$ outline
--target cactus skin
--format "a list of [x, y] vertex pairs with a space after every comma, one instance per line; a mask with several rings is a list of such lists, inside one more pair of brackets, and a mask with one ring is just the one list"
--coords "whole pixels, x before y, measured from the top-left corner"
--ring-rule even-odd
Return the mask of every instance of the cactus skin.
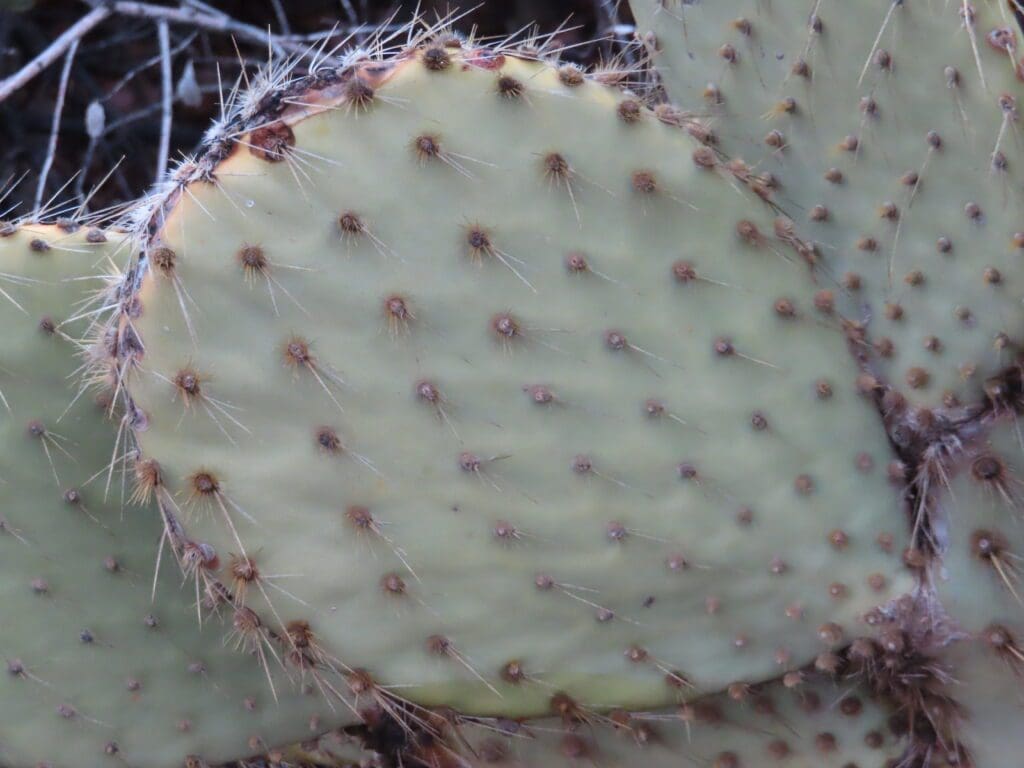
[[[361, 64], [357, 75], [377, 89], [372, 103], [352, 100], [351, 71], [295, 89], [284, 122], [256, 114], [239, 146], [213, 149], [197, 170], [217, 175], [218, 185], [194, 180], [160, 210], [122, 337], [142, 340], [126, 384], [146, 426], [137, 435], [144, 455], [161, 463], [165, 485], [156, 491], [167, 509], [181, 518], [189, 540], [215, 546], [223, 567], [209, 576], [235, 588], [229, 556], [247, 553], [267, 579], [246, 584], [245, 599], [279, 634], [294, 621], [310, 622], [313, 650], [282, 649], [309, 677], [347, 694], [351, 668], [367, 668], [375, 680], [420, 705], [445, 705], [473, 715], [534, 716], [550, 713], [560, 689], [588, 711], [649, 708], [798, 669], [826, 650], [866, 631], [861, 616], [913, 586], [899, 556], [908, 541], [898, 495], [885, 475], [890, 451], [870, 400], [859, 393], [843, 333], [826, 312], [784, 302], [809, 280], [804, 263], [772, 235], [774, 214], [725, 170], [699, 166], [703, 147], [614, 91], [590, 82], [568, 87], [550, 65], [450, 49], [441, 71], [423, 65], [423, 50], [387, 65]], [[572, 196], [545, 159], [560, 152], [572, 167]], [[516, 335], [502, 340], [491, 323], [508, 310], [521, 320]], [[504, 683], [499, 673], [512, 660], [522, 660], [527, 679]], [[412, 316], [387, 318], [388, 296], [407, 300]], [[586, 254], [591, 270], [572, 275], [565, 260], [573, 251]], [[672, 266], [682, 258], [693, 262], [699, 279], [678, 280]], [[429, 135], [443, 154], [417, 153], [415, 140]], [[378, 523], [353, 525], [352, 508], [365, 507]], [[478, 472], [459, 468], [463, 451], [483, 459]], [[415, 386], [428, 378], [442, 393], [435, 402]], [[572, 467], [582, 454], [594, 460], [588, 477]], [[499, 520], [508, 520], [522, 535], [496, 536]], [[476, 226], [490, 241], [474, 249], [468, 242]], [[534, 385], [549, 386], [558, 400], [543, 402]], [[609, 330], [624, 333], [629, 342], [614, 349]], [[651, 397], [665, 398], [665, 410], [644, 408]]]
[[[677, 0], [631, 0], [638, 26], [670, 95], [681, 107], [711, 114], [723, 151], [779, 178], [778, 203], [808, 239], [819, 242], [821, 286], [836, 290], [839, 310], [866, 333], [865, 365], [913, 405], [931, 408], [975, 402], [983, 397], [984, 381], [1018, 358], [1024, 314], [1020, 303], [1022, 246], [1019, 172], [1023, 162], [1017, 103], [1024, 91], [1016, 74], [1022, 33], [1007, 2], [973, 1], [973, 26], [963, 25], [963, 3], [900, 2], [864, 3], [822, 0], [809, 19], [806, 4], [734, 0], [681, 3]], [[705, 99], [710, 81], [721, 98], [717, 104]], [[1013, 51], [997, 47], [1012, 39]]]
[[[951, 685], [961, 711], [952, 734], [970, 759], [972, 768], [995, 768], [1006, 765], [1007, 755], [1019, 754], [1024, 742], [1019, 726], [1024, 712], [1024, 703], [1020, 694], [1021, 676], [1020, 660], [1024, 626], [1019, 611], [1014, 618], [991, 628], [989, 632], [965, 639], [950, 648], [944, 655], [944, 659], [955, 671], [957, 682]], [[1012, 649], [1002, 644], [1007, 637], [1013, 644]]]
[[[0, 678], [0, 763], [8, 767], [99, 768], [116, 764], [158, 768], [183, 765], [190, 754], [220, 760], [263, 751], [267, 745], [302, 737], [311, 717], [327, 707], [312, 697], [298, 694], [280, 671], [274, 676], [281, 704], [275, 705], [257, 661], [226, 646], [219, 622], [198, 628], [192, 592], [180, 589], [180, 578], [165, 553], [153, 603], [151, 592], [161, 527], [155, 510], [125, 503], [120, 466], [115, 468], [109, 493], [105, 493], [106, 467], [114, 455], [114, 431], [103, 409], [110, 392], [77, 394], [76, 374], [89, 319], [68, 322], [72, 316], [100, 306], [112, 296], [96, 295], [105, 283], [94, 275], [108, 261], [123, 262], [130, 252], [123, 235], [32, 224], [5, 227], [0, 242], [1, 287], [11, 298], [0, 301], [0, 389], [6, 402], [0, 406], [0, 479], [0, 596], [4, 617], [0, 631], [0, 651], [5, 667]], [[251, 712], [244, 706], [247, 696], [255, 703]]]
[[941, 569], [936, 569], [933, 579], [956, 641], [941, 654], [956, 680], [949, 689], [960, 705], [960, 715], [950, 725], [950, 738], [964, 746], [974, 768], [995, 768], [1005, 764], [1007, 754], [1017, 754], [1024, 744], [1018, 725], [1024, 710], [1020, 689], [1024, 665], [1024, 611], [1021, 574], [1024, 534], [1020, 518], [1022, 510], [1021, 479], [1024, 468], [1017, 417], [1004, 413], [996, 418], [986, 438], [973, 443], [960, 456], [948, 487], [943, 490], [939, 504], [948, 522], [948, 542]]
[[959, 455], [948, 486], [941, 490], [939, 505], [948, 528], [942, 571], [935, 576], [936, 589], [950, 617], [963, 630], [979, 636], [988, 624], [1018, 619], [1023, 611], [1020, 601], [1024, 596], [1018, 583], [1018, 559], [1024, 551], [1024, 534], [1018, 521], [1023, 501], [1021, 479], [1024, 463], [1016, 418], [1004, 414], [993, 423], [988, 433], [971, 444]]

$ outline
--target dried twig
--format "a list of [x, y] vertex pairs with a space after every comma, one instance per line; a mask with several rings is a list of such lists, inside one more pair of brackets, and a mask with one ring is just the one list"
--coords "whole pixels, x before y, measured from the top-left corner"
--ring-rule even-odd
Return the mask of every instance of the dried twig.
[[[632, 68], [636, 63], [627, 41], [632, 37], [634, 30], [633, 26], [624, 24], [620, 21], [619, 10], [620, 0], [597, 0], [596, 15], [599, 21], [599, 39], [607, 34], [613, 42], [620, 45], [624, 60], [628, 67]], [[601, 27], [600, 20], [603, 14], [608, 22], [607, 32], [600, 32]]]
[[66, 54], [60, 78], [59, 86], [53, 113], [51, 131], [44, 163], [40, 173], [34, 204], [34, 210], [38, 211], [41, 206], [47, 180], [56, 152], [61, 119], [73, 60], [80, 42], [80, 38], [75, 38], [71, 42]]
[[172, 107], [173, 89], [171, 65], [171, 57], [169, 33], [169, 23], [164, 19], [160, 19], [157, 23], [161, 62], [162, 96], [162, 114], [160, 138], [157, 161], [156, 182], [162, 180], [166, 171], [170, 145], [172, 118]]
[[98, 6], [69, 28], [42, 52], [15, 74], [0, 82], [0, 102], [22, 87], [59, 58], [72, 46], [77, 46], [78, 42], [93, 28], [109, 16], [112, 10], [106, 6]]
[[118, 0], [106, 6], [119, 15], [161, 20], [174, 24], [181, 24], [195, 28], [231, 34], [238, 39], [267, 45], [268, 41], [278, 54], [285, 53], [305, 53], [307, 47], [249, 24], [237, 21], [226, 14], [216, 14], [188, 7], [169, 7], [131, 0]]
[[[152, 66], [162, 62], [162, 53], [145, 60], [128, 71], [102, 96], [101, 101], [108, 102], [139, 75]], [[180, 52], [189, 47], [199, 34], [198, 32], [193, 32], [170, 50], [172, 59]]]
[[[4, 150], [0, 162], [10, 162], [36, 176], [37, 182], [20, 189], [16, 206], [46, 205], [56, 175], [71, 178], [68, 187], [85, 209], [92, 197], [85, 194], [95, 181], [94, 174], [113, 166], [118, 169], [94, 204], [106, 208], [134, 198], [154, 177], [165, 177], [174, 155], [195, 151], [215, 99], [202, 99], [203, 94], [221, 94], [220, 81], [210, 82], [210, 74], [233, 42], [239, 58], [223, 56], [231, 67], [266, 66], [269, 47], [271, 60], [286, 60], [296, 77], [328, 60], [340, 60], [344, 46], [357, 47], [376, 36], [382, 48], [410, 28], [398, 21], [393, 0], [330, 0], [341, 22], [326, 29], [308, 26], [315, 15], [291, 10], [299, 5], [283, 0], [271, 0], [239, 5], [239, 13], [228, 14], [217, 0], [79, 0], [84, 10], [69, 2], [36, 9], [25, 16], [26, 34], [16, 39], [17, 62], [30, 62], [0, 81], [0, 109], [9, 107], [2, 101], [22, 91], [18, 109], [0, 128]], [[599, 43], [567, 45], [560, 49], [578, 60], [608, 59], [632, 36], [632, 26], [620, 22], [619, 0], [592, 0], [590, 13], [603, 40]], [[46, 87], [38, 89], [51, 101], [43, 106], [24, 86], [39, 74], [63, 58], [63, 73], [50, 72]], [[511, 23], [506, 15], [483, 13], [484, 37], [500, 34]], [[188, 62], [175, 84], [174, 60], [181, 51], [188, 51]], [[60, 36], [52, 42], [44, 38], [36, 23]], [[266, 10], [273, 10], [273, 28], [260, 24]], [[107, 56], [115, 50], [125, 57], [108, 67]], [[63, 111], [84, 116], [84, 121], [63, 120]], [[103, 79], [94, 78], [92, 67], [102, 61]], [[544, 8], [545, 0], [524, 0], [527, 6]], [[50, 130], [34, 130], [40, 118]], [[433, 7], [439, 0], [423, 0]], [[554, 34], [567, 34], [561, 26]], [[155, 164], [150, 151], [158, 152]]]
[[281, 0], [270, 0], [276, 17], [282, 33], [287, 36], [291, 34], [291, 28], [287, 18], [287, 16]]
[[350, 0], [340, 0], [340, 5], [345, 12], [350, 24], [357, 25], [359, 22], [359, 17], [351, 4]]

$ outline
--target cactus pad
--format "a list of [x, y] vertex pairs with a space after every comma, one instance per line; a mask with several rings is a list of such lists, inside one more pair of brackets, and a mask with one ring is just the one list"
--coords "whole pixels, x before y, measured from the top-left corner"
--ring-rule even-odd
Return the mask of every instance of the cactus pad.
[[839, 311], [862, 328], [864, 364], [916, 406], [953, 406], [981, 398], [985, 380], [1019, 357], [1024, 311], [1019, 303], [1023, 238], [1020, 222], [1022, 149], [1019, 122], [1021, 31], [1011, 2], [933, 3], [923, 0], [865, 3], [824, 0], [813, 4], [746, 1], [632, 0], [639, 29], [671, 97], [683, 108], [710, 114], [723, 152], [779, 180], [775, 201], [807, 239], [818, 243], [820, 285], [836, 291]]
[[863, 632], [862, 615], [913, 586], [900, 557], [907, 540], [898, 492], [887, 476], [890, 449], [827, 293], [804, 301], [811, 279], [798, 242], [777, 233], [774, 212], [678, 125], [681, 119], [568, 70], [493, 52], [429, 43], [390, 62], [366, 62], [298, 82], [270, 109], [239, 112], [157, 212], [121, 334], [142, 454], [160, 466], [158, 498], [187, 531], [187, 545], [213, 547], [221, 564], [208, 572], [282, 635], [292, 666], [358, 706], [389, 690], [422, 705], [448, 705], [470, 714], [511, 716], [658, 706], [795, 669]]
[[955, 682], [948, 687], [960, 705], [957, 719], [949, 725], [951, 739], [955, 738], [975, 768], [993, 768], [1005, 764], [1006, 754], [1015, 754], [1021, 746], [1019, 730], [1012, 723], [1018, 722], [1024, 707], [1020, 692], [1021, 675], [1024, 670], [1024, 598], [1020, 573], [1024, 558], [1024, 530], [1021, 526], [1023, 453], [1017, 416], [1005, 413], [990, 416], [989, 434], [970, 443], [959, 456], [947, 487], [939, 493], [939, 508], [947, 525], [940, 529], [949, 535], [941, 566], [933, 577], [954, 641], [941, 655], [953, 671]]
[[199, 630], [191, 589], [183, 589], [166, 553], [153, 600], [154, 558], [161, 545], [161, 527], [155, 511], [127, 503], [119, 462], [111, 476], [106, 470], [115, 452], [115, 431], [107, 419], [108, 390], [79, 392], [75, 376], [90, 319], [112, 298], [101, 275], [129, 255], [125, 237], [112, 232], [28, 224], [5, 227], [0, 242], [0, 317], [4, 331], [0, 343], [0, 427], [4, 449], [0, 464], [0, 601], [4, 609], [0, 649], [5, 667], [0, 676], [0, 765], [88, 768], [121, 764], [159, 768], [184, 765], [189, 755], [202, 754], [215, 761], [263, 751], [270, 744], [307, 735], [310, 717], [327, 708], [316, 698], [300, 695], [279, 670], [274, 674], [280, 702], [276, 705], [257, 661], [226, 646], [219, 620]]
[[950, 687], [959, 704], [959, 716], [951, 733], [951, 738], [973, 768], [998, 768], [1007, 764], [1007, 756], [1020, 754], [1024, 741], [1019, 725], [1024, 714], [1024, 699], [1021, 694], [1021, 678], [1024, 653], [1024, 624], [1018, 614], [1015, 618], [986, 627], [984, 631], [952, 646], [943, 658], [955, 669], [956, 681]]

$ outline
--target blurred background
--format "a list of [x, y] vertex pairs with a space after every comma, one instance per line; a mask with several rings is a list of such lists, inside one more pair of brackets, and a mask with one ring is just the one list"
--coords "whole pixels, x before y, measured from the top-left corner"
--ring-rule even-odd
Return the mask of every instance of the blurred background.
[[[84, 205], [92, 213], [130, 201], [146, 191], [163, 167], [163, 149], [170, 161], [195, 151], [211, 119], [220, 112], [220, 81], [228, 89], [244, 70], [251, 72], [268, 59], [268, 31], [277, 52], [295, 54], [323, 43], [328, 51], [347, 37], [354, 44], [365, 42], [379, 25], [407, 22], [418, 8], [415, 0], [402, 3], [379, 0], [185, 0], [174, 2], [92, 2], [74, 0], [0, 0], [0, 195], [0, 218], [16, 218], [56, 195], [70, 211]], [[588, 65], [612, 58], [632, 38], [632, 20], [625, 0], [470, 0], [458, 6], [447, 0], [419, 0], [419, 11], [429, 20], [458, 15], [457, 30], [497, 39], [516, 34], [524, 40], [533, 28], [552, 37], [552, 45], [566, 48], [562, 58]], [[42, 53], [43, 67], [32, 65]]]

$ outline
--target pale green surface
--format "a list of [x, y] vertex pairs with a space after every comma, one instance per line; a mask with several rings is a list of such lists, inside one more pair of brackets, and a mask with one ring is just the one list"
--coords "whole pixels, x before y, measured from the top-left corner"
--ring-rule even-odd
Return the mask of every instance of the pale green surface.
[[[105, 473], [86, 483], [111, 460], [114, 431], [88, 392], [68, 408], [78, 390], [74, 371], [80, 363], [70, 340], [44, 334], [36, 323], [46, 315], [59, 324], [73, 314], [87, 295], [103, 285], [92, 276], [109, 270], [106, 258], [122, 264], [130, 253], [120, 236], [111, 233], [107, 245], [87, 244], [84, 230], [68, 235], [52, 227], [25, 225], [14, 235], [0, 239], [0, 272], [41, 282], [15, 286], [5, 279], [1, 287], [27, 311], [23, 314], [8, 300], [0, 300], [0, 388], [11, 409], [0, 409], [0, 516], [5, 528], [0, 534], [0, 657], [6, 666], [0, 672], [0, 763], [9, 768], [50, 765], [54, 768], [88, 768], [119, 765], [166, 768], [182, 765], [187, 754], [199, 753], [214, 761], [260, 751], [248, 743], [253, 735], [272, 743], [308, 736], [309, 717], [326, 706], [311, 697], [301, 696], [282, 674], [275, 676], [281, 704], [275, 705], [257, 661], [224, 647], [222, 621], [214, 617], [199, 631], [190, 583], [186, 587], [166, 550], [154, 605], [149, 597], [161, 528], [154, 510], [122, 503], [122, 477], [118, 468], [108, 498], [104, 498]], [[28, 422], [40, 419], [51, 433], [52, 470], [38, 439], [26, 434]], [[84, 508], [67, 505], [61, 495], [69, 488], [79, 488]], [[28, 245], [35, 238], [51, 243], [51, 250], [34, 253]], [[84, 332], [84, 322], [61, 327], [71, 339]], [[6, 665], [20, 659], [25, 675], [9, 675]], [[44, 579], [49, 592], [36, 595], [32, 584]], [[68, 720], [57, 714], [65, 704], [78, 714]], [[110, 555], [121, 568], [113, 574], [104, 565]], [[159, 619], [157, 628], [149, 628], [143, 620], [150, 613]], [[107, 743], [117, 743], [119, 755], [104, 754]], [[250, 696], [258, 706], [250, 713], [242, 704]], [[203, 674], [188, 671], [197, 661], [206, 668]], [[128, 689], [130, 678], [141, 683], [137, 692]], [[83, 630], [92, 633], [92, 643], [81, 641]], [[192, 724], [188, 733], [178, 730], [184, 720]]]
[[[818, 277], [823, 285], [837, 288], [848, 271], [861, 275], [862, 289], [846, 293], [842, 308], [847, 317], [867, 324], [872, 340], [890, 339], [896, 351], [890, 360], [875, 354], [872, 364], [916, 405], [937, 406], [949, 391], [964, 401], [980, 398], [983, 380], [1014, 359], [1024, 317], [1020, 297], [1024, 281], [1019, 268], [1024, 252], [1011, 242], [1021, 226], [1023, 148], [1017, 119], [1005, 122], [997, 99], [1003, 94], [1024, 97], [1008, 54], [991, 47], [984, 38], [993, 28], [1008, 26], [1015, 32], [1019, 58], [1021, 31], [1002, 1], [974, 1], [977, 50], [984, 77], [984, 88], [970, 38], [959, 17], [962, 3], [907, 0], [895, 8], [875, 49], [874, 44], [891, 6], [890, 2], [711, 0], [683, 5], [676, 0], [631, 0], [641, 35], [653, 31], [661, 47], [653, 60], [673, 100], [709, 116], [726, 152], [778, 177], [783, 185], [776, 199], [808, 236], [820, 242], [824, 265]], [[717, 83], [725, 103], [708, 106], [702, 92], [709, 81]], [[928, 386], [913, 390], [906, 379], [914, 367], [928, 372]], [[890, 54], [891, 69], [863, 65], [880, 49]], [[890, 201], [900, 208], [899, 223], [880, 218], [879, 209]], [[811, 65], [811, 80], [790, 74], [800, 55]], [[1009, 163], [1006, 172], [993, 172], [991, 163], [996, 144]], [[786, 147], [780, 151], [764, 144], [770, 130], [782, 131]], [[720, 45], [732, 44], [739, 58], [730, 65], [719, 55]], [[785, 98], [794, 98], [798, 107], [791, 115], [772, 110]], [[808, 29], [808, 14], [813, 7], [824, 26], [818, 35]], [[931, 130], [942, 136], [942, 150], [931, 152], [925, 136]], [[807, 221], [815, 205], [827, 206], [828, 221]], [[845, 182], [833, 185], [823, 178], [828, 168], [840, 169]], [[1000, 271], [1002, 283], [986, 284], [983, 272], [991, 266]], [[981, 206], [982, 220], [973, 222], [964, 211], [968, 202]], [[859, 251], [857, 242], [871, 236], [879, 243], [875, 252]], [[747, 18], [753, 31], [748, 38], [732, 25], [737, 18]], [[886, 317], [886, 304], [900, 304], [904, 314], [898, 321]], [[838, 148], [847, 135], [860, 139], [856, 153]], [[947, 88], [947, 66], [959, 71], [959, 87]], [[952, 240], [953, 250], [945, 255], [935, 248], [940, 236]], [[920, 174], [917, 188], [900, 182], [907, 171]], [[998, 333], [1006, 333], [1014, 343], [1004, 349], [994, 345]], [[915, 270], [923, 273], [923, 283], [913, 287], [905, 281]], [[863, 99], [873, 99], [878, 111], [872, 116], [865, 113]], [[933, 335], [941, 342], [939, 352], [925, 348]], [[956, 314], [964, 308], [971, 312], [967, 323]]]
[[[956, 735], [969, 750], [974, 760], [973, 768], [1001, 768], [1007, 764], [1007, 755], [1019, 755], [1024, 749], [1024, 736], [1019, 728], [1024, 712], [1020, 673], [1024, 666], [1011, 653], [1000, 657], [987, 641], [987, 630], [994, 625], [1007, 628], [1014, 637], [1019, 655], [1024, 644], [1024, 608], [1019, 599], [1024, 596], [1020, 576], [1024, 553], [1024, 525], [1021, 520], [1021, 479], [1024, 466], [1019, 427], [1012, 418], [1005, 417], [994, 425], [990, 435], [971, 449], [939, 501], [948, 521], [948, 546], [935, 580], [938, 595], [961, 638], [942, 654], [942, 660], [950, 665], [955, 682], [948, 691], [963, 706], [965, 715]], [[998, 458], [1005, 468], [1003, 478], [999, 483], [981, 481], [970, 471], [973, 463], [984, 456]], [[978, 532], [992, 534], [999, 543], [998, 564], [1006, 578], [1001, 577], [995, 561], [979, 558], [971, 543]]]
[[[985, 643], [983, 637], [959, 643], [946, 652], [944, 660], [954, 665], [959, 684], [953, 688], [965, 714], [957, 735], [970, 752], [973, 768], [1001, 768], [1008, 765], [1007, 759], [1016, 760], [1024, 748], [1024, 737], [1020, 725], [1024, 717], [1024, 694], [1021, 687], [1020, 666], [1011, 667], [1007, 660], [999, 656]], [[1018, 617], [1001, 623], [1014, 634], [1019, 651], [1024, 639], [1024, 624]]]
[[[1021, 520], [1023, 462], [1022, 458], [1021, 433], [1012, 419], [1005, 419], [997, 423], [985, 440], [974, 446], [951, 479], [950, 487], [940, 495], [940, 508], [948, 523], [948, 545], [943, 555], [941, 572], [936, 575], [935, 581], [938, 593], [951, 616], [966, 632], [979, 632], [990, 623], [1022, 617], [1024, 608], [1001, 577], [993, 562], [979, 557], [972, 546], [974, 534], [985, 531], [991, 532], [1004, 550], [998, 560], [1011, 587], [1024, 599], [1020, 576], [1024, 553], [1024, 524]], [[977, 458], [997, 458], [1006, 469], [1000, 481], [982, 481], [970, 469]]]
[[[243, 545], [276, 588], [267, 591], [281, 620], [307, 619], [328, 651], [419, 703], [445, 703], [473, 713], [542, 714], [553, 691], [563, 687], [587, 707], [652, 707], [675, 699], [655, 664], [629, 664], [622, 654], [633, 643], [692, 678], [700, 692], [775, 676], [824, 650], [816, 628], [831, 621], [858, 635], [862, 613], [912, 587], [898, 557], [906, 542], [895, 493], [884, 476], [890, 452], [872, 404], [854, 391], [855, 368], [837, 325], [802, 301], [798, 319], [777, 318], [772, 303], [805, 290], [808, 273], [776, 244], [750, 248], [734, 232], [742, 218], [771, 234], [773, 214], [761, 203], [691, 162], [692, 140], [649, 116], [629, 126], [615, 115], [617, 95], [592, 84], [569, 90], [546, 68], [509, 59], [504, 68], [528, 84], [522, 101], [500, 99], [494, 73], [454, 66], [441, 74], [406, 65], [367, 113], [338, 108], [297, 124], [293, 165], [265, 163], [241, 148], [217, 170], [221, 189], [196, 183], [174, 207], [159, 238], [179, 254], [176, 272], [199, 343], [192, 345], [171, 279], [150, 272], [142, 288], [143, 317], [136, 323], [148, 350], [129, 387], [150, 420], [141, 447], [165, 467], [170, 489], [188, 513], [187, 477], [201, 469], [214, 472]], [[227, 439], [200, 403], [185, 411], [169, 380], [186, 364], [208, 376], [207, 395], [228, 404], [245, 431], [217, 413]], [[186, 515], [191, 536], [214, 544], [223, 559], [241, 547], [211, 503]], [[534, 293], [493, 256], [473, 265], [464, 237], [479, 222], [538, 291]], [[260, 245], [271, 260], [276, 311], [264, 280], [248, 288], [235, 255], [243, 244]], [[280, 350], [292, 333], [309, 339], [322, 375], [343, 413], [307, 370], [288, 368]], [[380, 304], [393, 291], [406, 295], [416, 316], [407, 335], [390, 336]], [[578, 223], [567, 191], [544, 177], [541, 158], [555, 150], [572, 163]], [[472, 179], [439, 160], [420, 163], [409, 145], [422, 133], [435, 134]], [[500, 687], [500, 700], [454, 659], [428, 655], [424, 642], [442, 632], [475, 670]], [[314, 442], [314, 429], [333, 425], [350, 450], [373, 462], [379, 477], [350, 455], [326, 456]], [[509, 309], [520, 318], [526, 334], [504, 351], [488, 327], [492, 315]], [[343, 515], [350, 504], [368, 504], [388, 539], [356, 534]], [[533, 585], [536, 573], [547, 573], [574, 595], [615, 611], [615, 621], [597, 622], [594, 608], [558, 589], [540, 593]], [[358, 211], [374, 236], [343, 239], [335, 221], [344, 210]], [[691, 259], [711, 282], [676, 284], [669, 268], [679, 258]], [[433, 379], [445, 397], [444, 414], [413, 396], [414, 383]], [[537, 684], [500, 685], [497, 670], [518, 658]], [[630, 188], [636, 170], [654, 170], [663, 193], [645, 198]], [[479, 477], [458, 470], [462, 450], [497, 457]], [[527, 399], [523, 386], [549, 385], [561, 400], [544, 408]], [[492, 535], [496, 520], [507, 519], [525, 535], [508, 547]], [[598, 274], [568, 275], [564, 258], [582, 250]], [[602, 340], [607, 328], [621, 329], [636, 348], [612, 353]], [[718, 336], [731, 336], [739, 352], [775, 366], [711, 352]], [[379, 581], [388, 571], [402, 574], [408, 595], [384, 595]], [[580, 477], [569, 468], [575, 454], [591, 454], [598, 476]], [[691, 425], [643, 414], [650, 396]], [[611, 520], [634, 530], [622, 543], [606, 538]], [[675, 467], [695, 461], [701, 480], [681, 481]], [[839, 552], [827, 540], [834, 528], [847, 532], [850, 546]], [[690, 570], [673, 574], [665, 558], [684, 552]], [[801, 473], [813, 478], [814, 492], [802, 497], [793, 487]], [[758, 433], [750, 424], [753, 411], [762, 411], [771, 427]], [[819, 377], [834, 385], [830, 400], [814, 395]], [[890, 555], [874, 543], [882, 531], [896, 538]], [[865, 583], [874, 572], [885, 576], [886, 587], [875, 593]], [[749, 528], [735, 522], [744, 504], [755, 509]], [[250, 589], [252, 604], [268, 618], [263, 596]], [[873, 470], [856, 470], [859, 453], [871, 456]], [[830, 597], [833, 582], [847, 586], [847, 598]], [[786, 618], [786, 607], [803, 606], [803, 620]], [[786, 562], [785, 574], [770, 574], [774, 557]]]

